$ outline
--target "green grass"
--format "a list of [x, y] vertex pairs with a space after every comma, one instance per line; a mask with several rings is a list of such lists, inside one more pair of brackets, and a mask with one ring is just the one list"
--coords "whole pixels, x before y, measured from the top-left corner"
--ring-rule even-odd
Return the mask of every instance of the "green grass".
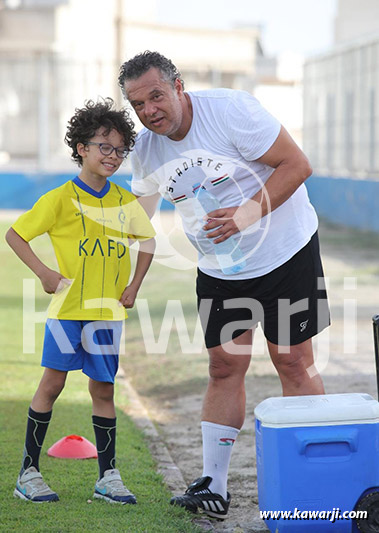
[[[87, 390], [86, 378], [79, 372], [71, 373], [65, 389], [56, 404], [41, 458], [41, 467], [47, 480], [60, 495], [61, 501], [56, 504], [34, 506], [14, 499], [12, 494], [21, 459], [27, 409], [41, 375], [40, 359], [43, 324], [36, 325], [36, 354], [22, 354], [22, 278], [35, 278], [13, 254], [2, 238], [8, 224], [0, 223], [0, 263], [1, 289], [0, 330], [3, 348], [0, 355], [1, 447], [1, 463], [4, 480], [0, 489], [2, 511], [0, 517], [0, 530], [21, 532], [25, 531], [82, 532], [104, 530], [110, 531], [158, 533], [197, 531], [187, 514], [167, 504], [170, 495], [156, 471], [142, 436], [122, 411], [118, 410], [117, 464], [129, 488], [138, 496], [139, 505], [129, 507], [110, 506], [101, 502], [86, 503], [91, 496], [97, 473], [96, 460], [80, 461], [51, 459], [46, 455], [47, 448], [64, 435], [76, 433], [94, 441], [91, 419], [91, 407]], [[155, 261], [137, 298], [147, 300], [150, 313], [148, 317], [140, 317], [136, 308], [130, 311], [126, 324], [125, 353], [121, 359], [125, 373], [139, 393], [154, 405], [188, 395], [204, 393], [208, 378], [208, 356], [204, 348], [198, 352], [183, 353], [176, 327], [172, 326], [167, 346], [163, 353], [147, 352], [144, 337], [151, 321], [156, 343], [162, 329], [163, 317], [168, 300], [177, 300], [183, 312], [190, 341], [193, 340], [197, 318], [195, 294], [195, 269], [179, 271], [159, 265]], [[377, 256], [378, 236], [322, 225], [319, 240], [331, 250], [354, 249], [358, 255]], [[35, 240], [39, 256], [54, 267], [50, 243], [46, 237]], [[47, 309], [49, 298], [44, 293], [36, 280], [36, 312]], [[127, 398], [118, 391], [116, 403], [120, 408], [127, 403]], [[254, 365], [250, 366], [249, 377], [253, 379]], [[259, 356], [254, 355], [254, 361], [260, 361]]]
[[322, 243], [337, 247], [338, 248], [346, 248], [360, 250], [370, 251], [370, 250], [374, 251], [379, 249], [379, 233], [375, 232], [363, 231], [338, 225], [322, 220], [321, 219], [320, 228], [320, 239]]
[[[94, 442], [94, 436], [91, 421], [91, 404], [87, 387], [87, 378], [80, 372], [73, 372], [69, 374], [66, 386], [54, 407], [54, 413], [41, 454], [40, 466], [46, 480], [60, 496], [60, 501], [52, 504], [33, 504], [14, 498], [13, 491], [21, 460], [26, 423], [27, 410], [42, 373], [40, 365], [43, 324], [36, 325], [36, 349], [34, 354], [22, 353], [22, 279], [34, 277], [24, 265], [16, 258], [4, 241], [3, 237], [8, 224], [0, 222], [0, 270], [1, 286], [0, 331], [2, 342], [0, 361], [0, 432], [2, 482], [0, 488], [1, 513], [0, 518], [0, 530], [5, 532], [90, 532], [99, 531], [141, 533], [192, 532], [201, 531], [191, 521], [191, 516], [184, 511], [168, 504], [170, 494], [156, 468], [143, 436], [122, 409], [129, 401], [116, 385], [116, 399], [118, 423], [117, 446], [117, 465], [127, 486], [136, 494], [139, 503], [135, 506], [118, 506], [99, 501], [86, 502], [91, 499], [98, 472], [96, 460], [67, 460], [47, 457], [47, 449], [62, 437], [71, 434], [78, 434]], [[36, 244], [40, 256], [53, 265], [48, 239], [40, 238]], [[50, 299], [44, 293], [36, 281], [36, 312], [45, 310]], [[136, 333], [133, 342], [137, 342]]]
[[[170, 301], [175, 300], [176, 309], [182, 309], [189, 342], [194, 343], [195, 327], [198, 319], [196, 306], [195, 285], [196, 270], [183, 271], [179, 273], [181, 279], [175, 279], [178, 273], [174, 270], [155, 264], [145, 281], [139, 293], [138, 298], [147, 300], [150, 315], [146, 318], [139, 314], [136, 308], [131, 312], [126, 324], [126, 352], [122, 359], [122, 365], [126, 373], [131, 379], [133, 384], [144, 397], [153, 398], [159, 401], [169, 400], [184, 395], [204, 392], [208, 379], [208, 356], [204, 346], [196, 353], [190, 349], [184, 354], [179, 338], [184, 338], [183, 334], [179, 335], [176, 324], [167, 320], [167, 327], [171, 327], [166, 348], [163, 354], [148, 350], [150, 345], [146, 346], [144, 338], [146, 334], [146, 320], [151, 321], [156, 345], [160, 335], [164, 336], [164, 315], [167, 309], [172, 317], [175, 313], [170, 308]], [[203, 338], [201, 331], [196, 338], [202, 342]]]

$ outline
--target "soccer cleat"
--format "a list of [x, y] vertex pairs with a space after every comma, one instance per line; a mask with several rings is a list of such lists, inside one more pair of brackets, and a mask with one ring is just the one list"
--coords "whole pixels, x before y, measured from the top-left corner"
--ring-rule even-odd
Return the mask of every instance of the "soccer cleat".
[[131, 504], [136, 504], [137, 502], [135, 496], [124, 486], [118, 469], [109, 469], [104, 472], [104, 476], [96, 482], [93, 498], [102, 499], [110, 503]]
[[228, 492], [226, 501], [220, 494], [214, 493], [208, 488], [212, 480], [208, 475], [197, 479], [188, 487], [184, 495], [171, 498], [170, 503], [173, 505], [178, 505], [185, 508], [192, 513], [196, 513], [198, 509], [202, 509], [209, 516], [223, 520], [227, 515], [231, 499], [231, 497]]
[[35, 503], [51, 502], [60, 500], [59, 499], [58, 495], [50, 489], [50, 487], [45, 483], [41, 474], [35, 467], [30, 467], [24, 471], [22, 475], [18, 477], [15, 489], [13, 495], [21, 499], [31, 501]]

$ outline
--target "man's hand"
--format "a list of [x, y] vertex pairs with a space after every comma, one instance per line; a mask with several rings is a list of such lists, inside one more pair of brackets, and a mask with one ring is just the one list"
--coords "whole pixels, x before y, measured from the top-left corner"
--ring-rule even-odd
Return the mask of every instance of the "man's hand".
[[57, 294], [72, 283], [72, 280], [65, 278], [60, 273], [46, 267], [39, 276], [42, 285], [45, 292], [49, 294], [53, 294], [53, 293]]
[[224, 241], [234, 234], [240, 232], [258, 221], [261, 217], [261, 207], [259, 203], [254, 200], [248, 200], [246, 203], [238, 207], [220, 208], [209, 213], [204, 217], [207, 223], [203, 228], [205, 231], [214, 230], [207, 233], [207, 238], [213, 239], [216, 244]]
[[280, 132], [272, 147], [256, 161], [275, 169], [274, 171], [265, 183], [264, 188], [258, 191], [256, 195], [240, 207], [221, 208], [207, 214], [206, 219], [212, 219], [204, 226], [205, 230], [215, 230], [206, 235], [217, 243], [222, 242], [234, 234], [252, 225], [264, 216], [266, 216], [285, 202], [312, 173], [312, 169], [307, 158], [282, 126]]
[[132, 308], [134, 305], [138, 290], [136, 289], [131, 285], [129, 285], [124, 291], [120, 299], [120, 305], [124, 306], [126, 308]]

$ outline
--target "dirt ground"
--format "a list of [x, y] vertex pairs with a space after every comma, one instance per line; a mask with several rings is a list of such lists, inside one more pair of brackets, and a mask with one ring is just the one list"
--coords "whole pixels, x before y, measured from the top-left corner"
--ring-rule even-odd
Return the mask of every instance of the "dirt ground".
[[[352, 392], [366, 392], [377, 398], [372, 327], [372, 316], [379, 312], [379, 248], [361, 248], [352, 237], [325, 229], [320, 232], [321, 247], [325, 273], [328, 280], [328, 289], [332, 318], [332, 326], [319, 336], [315, 346], [316, 364], [321, 372], [327, 393]], [[281, 395], [280, 384], [264, 346], [262, 332], [257, 330], [252, 362], [246, 381], [247, 399], [246, 420], [234, 447], [230, 468], [228, 489], [232, 496], [231, 506], [228, 517], [224, 522], [211, 521], [204, 519], [199, 522], [205, 530], [211, 530], [216, 532], [257, 533], [268, 531], [259, 517], [257, 484], [255, 463], [254, 408], [265, 398]], [[202, 459], [200, 416], [202, 394], [196, 394], [158, 404], [154, 398], [142, 398], [146, 408], [170, 454], [187, 484], [201, 475]]]

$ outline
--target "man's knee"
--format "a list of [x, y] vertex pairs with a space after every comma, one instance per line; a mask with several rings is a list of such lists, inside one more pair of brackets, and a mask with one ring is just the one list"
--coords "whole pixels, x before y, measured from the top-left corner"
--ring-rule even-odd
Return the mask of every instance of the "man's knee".
[[222, 380], [230, 378], [237, 378], [244, 377], [249, 366], [250, 359], [250, 355], [234, 355], [226, 354], [220, 345], [219, 347], [213, 348], [209, 350], [210, 359], [209, 362], [209, 375], [211, 379], [218, 380]]
[[282, 352], [279, 346], [271, 346], [270, 353], [274, 364], [280, 375], [285, 375], [289, 377], [293, 376], [294, 377], [303, 375], [314, 362], [311, 341], [307, 341], [298, 345], [291, 346], [289, 351], [284, 349]]

